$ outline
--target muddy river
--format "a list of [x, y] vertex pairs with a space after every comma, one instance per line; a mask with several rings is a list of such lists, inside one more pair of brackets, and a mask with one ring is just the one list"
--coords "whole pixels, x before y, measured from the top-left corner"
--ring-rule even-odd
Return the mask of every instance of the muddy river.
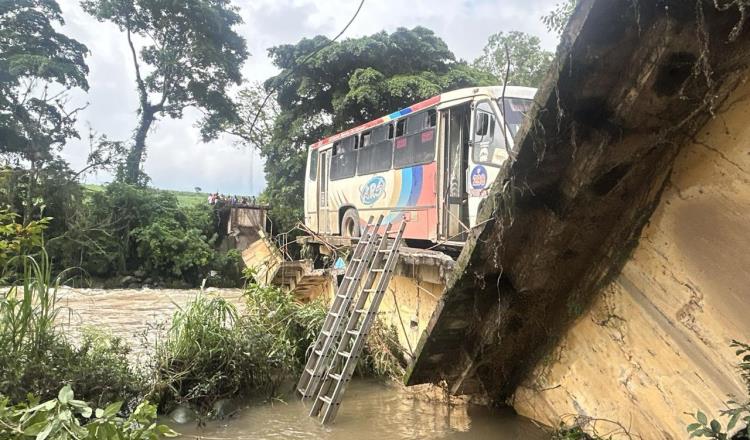
[[[335, 423], [324, 428], [316, 419], [308, 417], [309, 403], [301, 403], [294, 395], [272, 404], [255, 404], [247, 406], [230, 419], [208, 423], [205, 427], [198, 428], [195, 423], [173, 426], [186, 439], [375, 439], [466, 439], [479, 440], [542, 439], [550, 437], [531, 422], [516, 415], [510, 410], [500, 410], [466, 404], [450, 405], [441, 400], [426, 398], [421, 392], [373, 381], [355, 380], [348, 389]], [[169, 318], [178, 307], [182, 307], [198, 294], [197, 290], [67, 289], [60, 289], [58, 304], [65, 308], [58, 318], [63, 326], [75, 334], [87, 326], [104, 329], [131, 342], [136, 351], [168, 324]], [[220, 289], [209, 292], [239, 302], [241, 291], [237, 289]]]

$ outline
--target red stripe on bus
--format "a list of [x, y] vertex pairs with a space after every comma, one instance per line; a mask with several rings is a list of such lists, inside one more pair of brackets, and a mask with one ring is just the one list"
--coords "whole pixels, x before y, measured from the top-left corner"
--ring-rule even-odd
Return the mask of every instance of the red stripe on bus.
[[[312, 145], [311, 148], [316, 149], [323, 145], [336, 141], [353, 134], [356, 132], [381, 124], [386, 121], [385, 116], [342, 132], [322, 139]], [[415, 104], [407, 108], [414, 112], [418, 111], [437, 104], [441, 101], [441, 96], [438, 95]]]

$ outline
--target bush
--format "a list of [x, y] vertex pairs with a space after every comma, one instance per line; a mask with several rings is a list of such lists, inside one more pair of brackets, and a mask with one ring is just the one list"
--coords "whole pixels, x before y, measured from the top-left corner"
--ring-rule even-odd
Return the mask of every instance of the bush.
[[160, 218], [145, 226], [134, 229], [132, 233], [136, 244], [136, 252], [142, 268], [149, 276], [158, 277], [168, 275], [196, 284], [207, 275], [208, 268], [213, 256], [213, 251], [207, 242], [203, 240], [198, 229], [186, 229], [175, 220], [170, 218]]
[[74, 384], [79, 388], [84, 399], [101, 404], [125, 398], [132, 400], [137, 397], [139, 380], [129, 367], [127, 357], [129, 350], [117, 339], [89, 332], [85, 334], [79, 348], [73, 345], [55, 329], [55, 319], [58, 312], [57, 301], [57, 288], [60, 277], [52, 279], [49, 258], [43, 248], [35, 255], [21, 255], [15, 259], [22, 268], [22, 277], [7, 289], [0, 298], [0, 392], [14, 402], [22, 401], [29, 392], [43, 399], [52, 399], [62, 383]]
[[273, 395], [282, 381], [297, 373], [304, 361], [305, 351], [314, 339], [326, 311], [317, 303], [303, 305], [295, 301], [292, 296], [276, 288], [250, 285], [246, 294], [246, 311], [241, 314], [223, 298], [202, 295], [176, 313], [166, 339], [157, 352], [156, 380], [154, 390], [161, 409], [167, 410], [175, 404], [186, 404], [205, 412], [217, 401], [224, 398], [249, 397], [258, 394]]
[[86, 402], [76, 399], [70, 386], [65, 386], [59, 392], [57, 398], [40, 403], [38, 398], [31, 398], [24, 403], [12, 406], [8, 398], [0, 396], [0, 438], [9, 440], [38, 439], [61, 439], [74, 438], [80, 440], [111, 439], [136, 440], [157, 439], [163, 437], [175, 437], [179, 435], [165, 425], [156, 424], [156, 408], [147, 402], [140, 403], [128, 418], [118, 417], [123, 402], [112, 403], [103, 409], [93, 410]]
[[[273, 396], [277, 394], [282, 383], [297, 379], [305, 363], [309, 347], [313, 344], [322, 326], [328, 309], [320, 302], [300, 303], [290, 294], [275, 287], [262, 287], [256, 284], [249, 284], [245, 294], [245, 309], [240, 313], [222, 298], [202, 295], [176, 314], [166, 340], [158, 349], [153, 400], [158, 402], [161, 410], [167, 411], [177, 404], [189, 405], [205, 413], [219, 400], [227, 398], [245, 398], [258, 395]], [[404, 373], [394, 354], [395, 330], [377, 324], [372, 331], [357, 369], [360, 375], [393, 377]]]

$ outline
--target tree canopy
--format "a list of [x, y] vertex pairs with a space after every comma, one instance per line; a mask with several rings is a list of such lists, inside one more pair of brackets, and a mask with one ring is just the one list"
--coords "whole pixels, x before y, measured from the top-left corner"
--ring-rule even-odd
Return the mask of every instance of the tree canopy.
[[[399, 28], [392, 33], [381, 32], [374, 35], [334, 42], [321, 36], [271, 48], [269, 54], [281, 72], [264, 83], [268, 91], [275, 90], [278, 108], [271, 139], [259, 149], [266, 160], [266, 199], [271, 205], [273, 215], [282, 228], [288, 228], [302, 218], [304, 172], [308, 145], [323, 137], [394, 111], [443, 92], [464, 87], [497, 84], [497, 78], [457, 60], [446, 44], [429, 29], [418, 27], [412, 29]], [[316, 50], [320, 51], [304, 63], [300, 63]], [[257, 101], [249, 100], [242, 105], [257, 105]]]
[[0, 154], [13, 155], [32, 162], [51, 159], [54, 154], [53, 148], [62, 146], [67, 138], [79, 136], [74, 127], [76, 110], [67, 108], [66, 90], [75, 87], [88, 90], [87, 75], [89, 71], [84, 59], [89, 50], [83, 44], [55, 30], [54, 23], [63, 24], [60, 8], [55, 0], [5, 0], [0, 5]]
[[[508, 85], [519, 86], [538, 87], [541, 83], [553, 58], [553, 53], [541, 49], [541, 42], [539, 38], [520, 31], [500, 32], [490, 36], [481, 56], [474, 61], [474, 67], [490, 73], [503, 81], [509, 66]], [[510, 62], [508, 67], [508, 53], [510, 57]]]
[[245, 41], [234, 29], [243, 22], [237, 8], [227, 0], [187, 0], [166, 2], [159, 0], [85, 0], [81, 3], [86, 11], [101, 21], [109, 21], [117, 25], [125, 34], [131, 53], [139, 99], [139, 120], [125, 166], [124, 181], [137, 184], [142, 178], [140, 167], [146, 151], [146, 139], [153, 122], [160, 117], [181, 118], [186, 107], [196, 107], [202, 111], [203, 117], [199, 123], [204, 140], [213, 139], [227, 120], [236, 120], [237, 116], [226, 90], [232, 85], [241, 83], [242, 77], [240, 69], [248, 54]]
[[556, 4], [554, 9], [540, 18], [549, 31], [555, 33], [559, 36], [562, 34], [579, 0], [565, 0], [560, 3]]

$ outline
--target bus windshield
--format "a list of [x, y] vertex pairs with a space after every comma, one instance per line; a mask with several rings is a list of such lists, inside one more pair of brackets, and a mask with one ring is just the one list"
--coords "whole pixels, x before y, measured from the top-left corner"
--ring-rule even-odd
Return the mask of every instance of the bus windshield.
[[[510, 131], [512, 136], [515, 136], [523, 123], [526, 113], [531, 110], [534, 100], [517, 98], [509, 98], [507, 97], [503, 99], [505, 105], [500, 105], [504, 114], [506, 123]], [[499, 105], [502, 98], [498, 99]]]

